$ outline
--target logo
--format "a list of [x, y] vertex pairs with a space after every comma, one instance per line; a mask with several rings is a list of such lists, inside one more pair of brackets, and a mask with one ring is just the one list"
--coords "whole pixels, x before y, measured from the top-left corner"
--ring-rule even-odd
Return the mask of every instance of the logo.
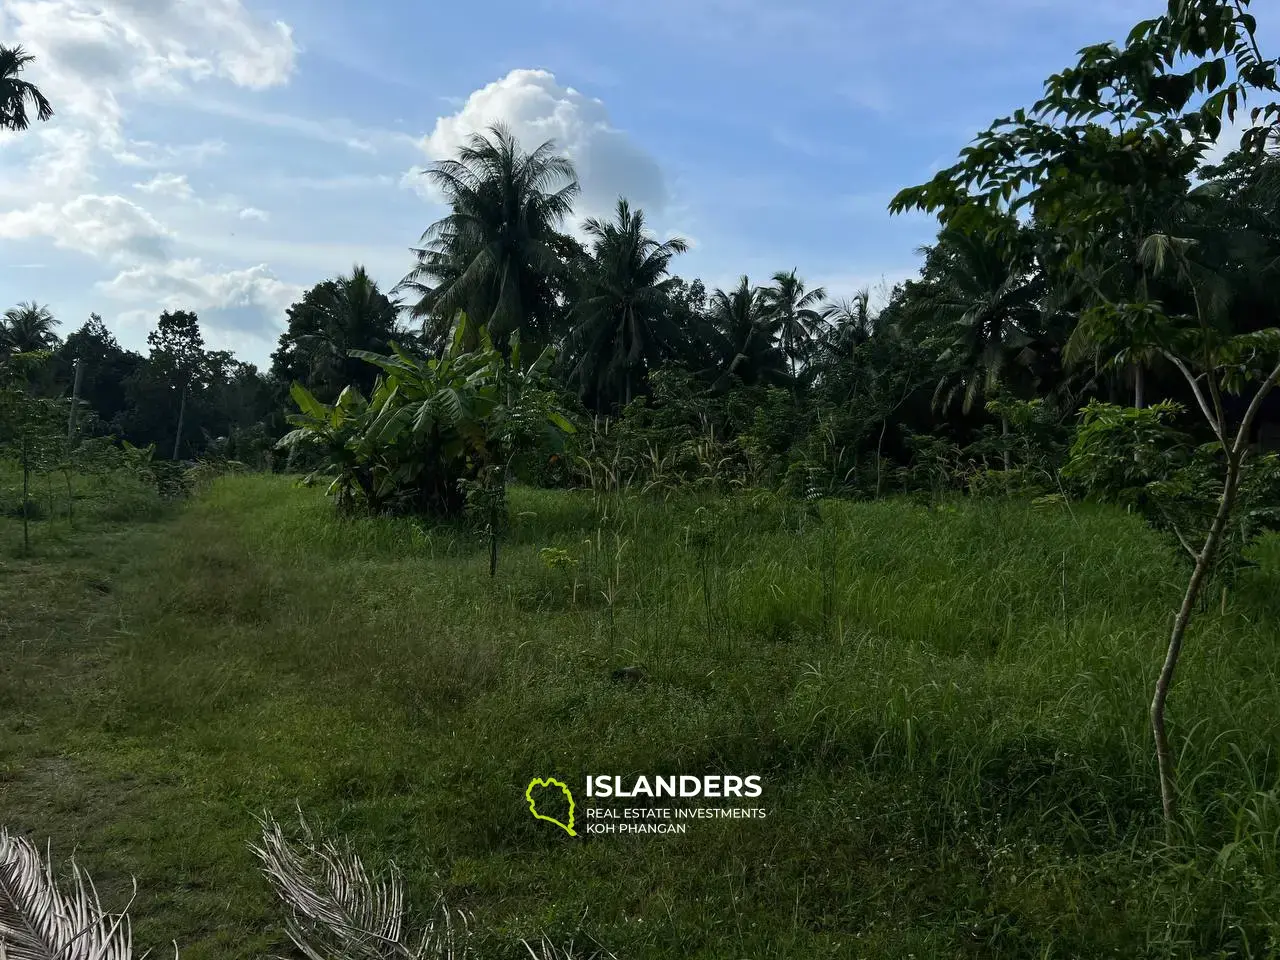
[[764, 793], [763, 778], [758, 775], [709, 774], [705, 775], [634, 775], [630, 776], [590, 775], [585, 778], [585, 806], [580, 811], [566, 782], [553, 778], [533, 778], [523, 794], [534, 818], [554, 824], [572, 837], [580, 836], [575, 827], [575, 814], [581, 814], [586, 824], [580, 830], [586, 835], [661, 834], [685, 835], [694, 821], [718, 819], [764, 820], [771, 815], [767, 807], [750, 805], [751, 801], [759, 801]]
[[[566, 784], [553, 778], [536, 778], [531, 780], [525, 792], [525, 797], [529, 805], [530, 811], [535, 818], [554, 824], [564, 830], [571, 837], [578, 836], [574, 829], [574, 817], [575, 803], [572, 793]], [[568, 804], [568, 810], [567, 823], [541, 813], [537, 810], [537, 801], [534, 795], [535, 787], [545, 789], [559, 788]]]

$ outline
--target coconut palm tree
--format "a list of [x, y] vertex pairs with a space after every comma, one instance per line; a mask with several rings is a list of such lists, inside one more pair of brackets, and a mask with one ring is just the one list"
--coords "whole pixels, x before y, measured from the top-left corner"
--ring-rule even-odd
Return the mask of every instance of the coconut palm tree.
[[582, 229], [592, 243], [589, 255], [581, 265], [578, 298], [572, 312], [568, 348], [571, 359], [568, 378], [582, 394], [602, 403], [618, 402], [628, 404], [650, 369], [677, 354], [689, 332], [683, 329], [672, 306], [672, 295], [678, 280], [668, 274], [672, 259], [689, 248], [681, 237], [660, 242], [646, 231], [643, 210], [632, 211], [627, 200], [619, 197], [614, 220], [587, 219]]
[[53, 115], [53, 109], [50, 103], [35, 85], [19, 78], [26, 66], [34, 61], [35, 57], [25, 52], [21, 46], [8, 47], [0, 46], [0, 129], [24, 132], [29, 126], [28, 101], [34, 106], [36, 117], [41, 121], [48, 121]]
[[6, 310], [0, 323], [0, 353], [30, 352], [53, 349], [60, 342], [53, 330], [59, 323], [47, 306], [41, 306], [33, 301], [20, 303], [15, 307]]
[[438, 162], [425, 173], [448, 201], [452, 211], [423, 234], [416, 267], [399, 286], [419, 297], [411, 312], [416, 319], [441, 318], [448, 325], [461, 310], [488, 329], [495, 343], [504, 344], [514, 331], [536, 341], [548, 342], [556, 303], [555, 279], [564, 272], [563, 244], [559, 229], [580, 190], [571, 161], [555, 153], [554, 143], [549, 140], [527, 154], [504, 125], [496, 124], [485, 134], [474, 134], [455, 158]]
[[305, 320], [311, 329], [296, 336], [298, 348], [310, 368], [310, 381], [335, 396], [346, 385], [353, 384], [365, 392], [371, 387], [377, 370], [364, 361], [350, 357], [350, 350], [386, 352], [397, 333], [398, 305], [382, 292], [363, 266], [355, 265], [349, 275], [341, 275], [319, 286], [311, 302], [311, 313]]
[[822, 310], [824, 326], [818, 339], [818, 350], [827, 362], [837, 361], [848, 357], [859, 346], [867, 342], [876, 334], [878, 327], [878, 317], [871, 307], [871, 295], [869, 289], [863, 288], [850, 297], [825, 304]]
[[765, 290], [751, 285], [748, 277], [744, 275], [736, 288], [730, 291], [716, 289], [709, 300], [709, 319], [713, 330], [714, 344], [720, 354], [720, 383], [726, 382], [729, 377], [735, 376], [747, 383], [765, 382], [779, 384], [788, 380], [786, 355], [777, 347], [777, 324], [767, 302]]
[[963, 411], [968, 413], [980, 397], [989, 397], [1020, 363], [1029, 367], [1035, 358], [1036, 332], [1041, 326], [1042, 303], [1047, 287], [1043, 275], [1034, 269], [1033, 258], [1015, 230], [1012, 241], [1006, 232], [946, 228], [931, 251], [917, 295], [911, 299], [907, 312], [913, 330], [924, 334], [923, 342], [935, 349], [944, 371], [938, 382], [933, 402], [943, 410], [960, 397]]
[[789, 272], [777, 272], [772, 278], [773, 284], [763, 290], [765, 307], [772, 315], [784, 354], [790, 361], [792, 377], [795, 381], [798, 361], [808, 357], [816, 338], [824, 324], [824, 317], [817, 307], [826, 299], [826, 290], [820, 287], [809, 291], [794, 269]]

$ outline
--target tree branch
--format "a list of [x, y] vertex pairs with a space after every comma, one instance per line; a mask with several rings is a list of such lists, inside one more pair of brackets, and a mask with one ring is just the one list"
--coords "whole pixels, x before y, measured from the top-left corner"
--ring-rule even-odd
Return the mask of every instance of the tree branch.
[[1260, 385], [1244, 416], [1235, 440], [1230, 452], [1232, 456], [1239, 456], [1245, 448], [1252, 425], [1257, 416], [1266, 397], [1280, 379], [1280, 363], [1278, 363], [1266, 380]]
[[1227, 443], [1223, 425], [1213, 415], [1199, 385], [1198, 380], [1182, 360], [1167, 350], [1160, 351], [1183, 375], [1191, 387], [1198, 404], [1202, 412], [1225, 448]]

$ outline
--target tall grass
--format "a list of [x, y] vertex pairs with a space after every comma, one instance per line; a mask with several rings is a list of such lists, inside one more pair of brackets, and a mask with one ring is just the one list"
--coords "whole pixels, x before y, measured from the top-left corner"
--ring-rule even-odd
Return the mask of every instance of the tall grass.
[[[482, 537], [404, 519], [339, 519], [319, 494], [274, 477], [223, 480], [181, 516], [99, 556], [116, 567], [118, 621], [82, 627], [104, 651], [102, 662], [72, 686], [0, 690], [36, 727], [1, 751], [0, 800], [19, 826], [78, 842], [98, 878], [148, 877], [134, 908], [140, 942], [185, 942], [184, 956], [250, 956], [284, 939], [245, 853], [256, 811], [301, 808], [405, 871], [410, 899], [441, 888], [495, 938], [494, 955], [523, 939], [591, 937], [625, 957], [1017, 956], [1265, 956], [1274, 948], [1280, 887], [1276, 746], [1280, 546], [1267, 541], [1225, 608], [1198, 618], [1171, 703], [1172, 737], [1182, 748], [1187, 846], [1164, 846], [1146, 708], [1185, 571], [1176, 553], [1134, 518], [1112, 510], [969, 500], [932, 509], [903, 502], [794, 504], [763, 494], [659, 499], [517, 489], [496, 579]], [[533, 775], [760, 773], [768, 819], [703, 823], [683, 837], [569, 839], [529, 818], [522, 790]], [[614, 669], [642, 665], [645, 684], [613, 684]], [[573, 557], [572, 569], [544, 561], [548, 546]], [[81, 802], [49, 798], [65, 787]]]

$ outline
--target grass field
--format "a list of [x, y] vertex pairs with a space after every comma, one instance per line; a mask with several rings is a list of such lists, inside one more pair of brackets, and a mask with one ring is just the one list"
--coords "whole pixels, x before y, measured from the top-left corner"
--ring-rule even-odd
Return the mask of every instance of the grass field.
[[[1280, 686], [1280, 542], [1265, 542], [1222, 613], [1217, 597], [1195, 625], [1169, 709], [1187, 795], [1183, 844], [1163, 846], [1146, 708], [1185, 571], [1171, 550], [1132, 516], [1096, 508], [963, 501], [934, 510], [904, 502], [788, 504], [763, 495], [666, 503], [577, 492], [512, 491], [512, 522], [493, 581], [485, 543], [460, 530], [335, 516], [322, 495], [278, 477], [227, 477], [194, 502], [142, 522], [96, 514], [34, 525], [35, 556], [18, 558], [19, 523], [0, 519], [0, 823], [52, 840], [55, 859], [75, 855], [114, 906], [123, 903], [136, 876], [135, 939], [163, 951], [176, 939], [185, 958], [247, 958], [287, 952], [280, 911], [248, 848], [264, 810], [286, 820], [297, 808], [376, 862], [401, 865], [415, 905], [426, 911], [438, 893], [474, 914], [492, 958], [524, 957], [519, 937], [592, 938], [625, 958], [1268, 956], [1280, 948]], [[768, 819], [701, 822], [683, 836], [570, 837], [530, 816], [522, 792], [532, 776], [556, 775], [578, 785], [587, 774], [759, 773]], [[612, 683], [612, 670], [637, 663], [650, 675], [639, 685]], [[563, 549], [576, 563], [548, 566], [546, 547]]]

